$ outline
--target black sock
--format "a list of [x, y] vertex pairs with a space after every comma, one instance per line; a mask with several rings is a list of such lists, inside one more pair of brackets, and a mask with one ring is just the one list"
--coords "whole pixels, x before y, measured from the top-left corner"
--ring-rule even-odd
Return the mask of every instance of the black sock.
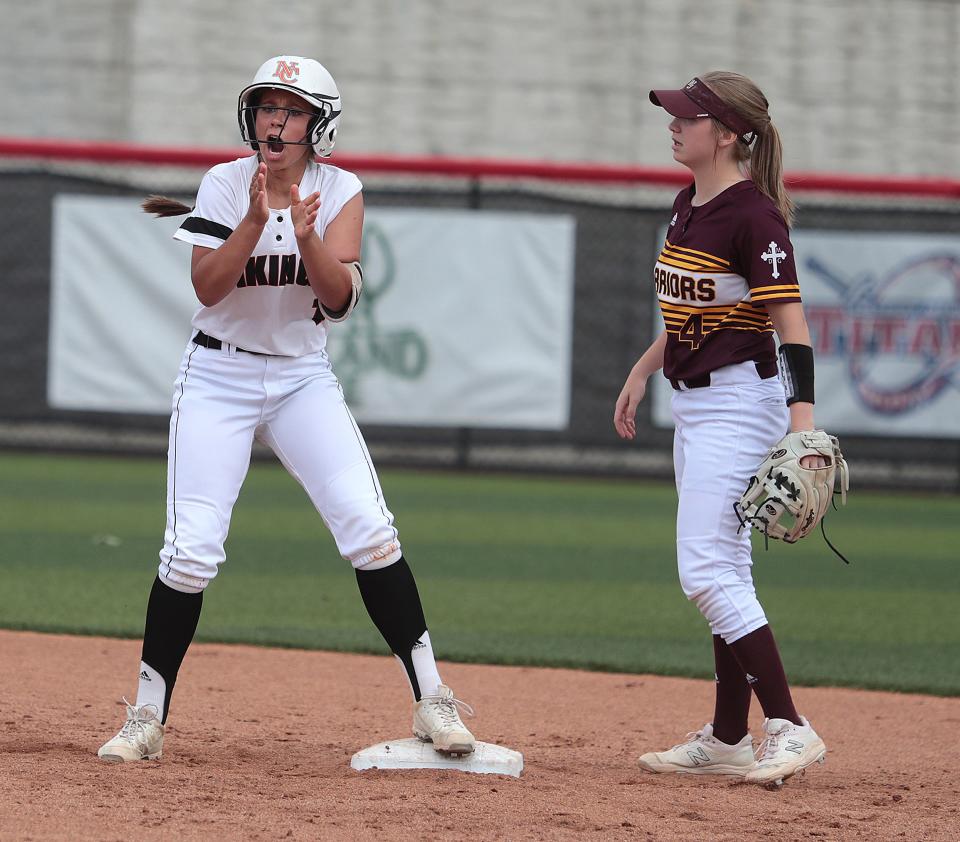
[[752, 691], [744, 673], [730, 648], [719, 635], [713, 635], [713, 641], [715, 658], [716, 692], [715, 711], [713, 721], [713, 736], [722, 742], [732, 745], [737, 744], [748, 732], [748, 717]]
[[385, 567], [373, 570], [356, 569], [356, 576], [362, 599], [370, 617], [392, 651], [401, 661], [406, 671], [416, 700], [421, 700], [421, 691], [411, 655], [413, 646], [427, 629], [421, 602], [413, 575], [405, 559], [401, 556], [398, 561]]
[[201, 610], [203, 593], [183, 593], [168, 586], [156, 577], [148, 601], [142, 651], [142, 660], [163, 677], [165, 684], [165, 698], [160, 722], [166, 722], [171, 696], [179, 669], [196, 630]]

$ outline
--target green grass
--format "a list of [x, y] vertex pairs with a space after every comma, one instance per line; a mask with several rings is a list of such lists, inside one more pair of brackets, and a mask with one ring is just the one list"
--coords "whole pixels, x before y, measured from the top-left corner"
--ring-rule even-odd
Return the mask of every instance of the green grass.
[[[713, 673], [709, 632], [694, 606], [684, 599], [676, 578], [674, 547], [675, 494], [671, 485], [640, 482], [384, 471], [381, 479], [419, 585], [438, 656], [461, 661], [547, 665], [708, 677]], [[856, 686], [960, 695], [960, 576], [957, 571], [957, 498], [858, 492], [841, 513], [828, 517], [830, 537], [854, 562], [847, 568], [815, 537], [794, 545], [755, 546], [755, 580], [793, 680], [800, 684]], [[164, 526], [165, 465], [162, 461], [0, 454], [0, 627], [139, 638]], [[298, 485], [277, 465], [254, 465], [235, 509], [226, 565], [206, 594], [197, 639], [385, 653], [387, 649], [362, 609], [354, 577]]]

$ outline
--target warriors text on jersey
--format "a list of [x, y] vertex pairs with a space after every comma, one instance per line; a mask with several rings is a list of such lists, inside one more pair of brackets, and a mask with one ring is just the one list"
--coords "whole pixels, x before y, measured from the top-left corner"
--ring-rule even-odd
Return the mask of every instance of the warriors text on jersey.
[[[318, 301], [308, 281], [301, 261], [289, 208], [272, 210], [259, 240], [233, 290], [221, 301], [211, 307], [200, 307], [193, 317], [193, 327], [212, 337], [247, 350], [266, 354], [297, 357], [324, 349], [326, 338], [325, 317], [336, 318], [339, 314], [327, 312]], [[215, 166], [205, 175], [198, 192], [196, 206], [173, 236], [195, 246], [218, 249], [244, 217], [249, 207], [250, 184], [258, 164], [256, 155]], [[347, 202], [361, 191], [361, 183], [354, 174], [330, 165], [309, 162], [299, 186], [300, 194], [305, 197], [319, 190], [321, 202], [316, 227], [321, 239], [326, 228]]]
[[771, 200], [757, 189], [752, 181], [746, 180], [733, 185], [702, 206], [691, 205], [695, 187], [685, 188], [676, 198], [666, 240], [655, 267], [654, 281], [667, 333], [663, 373], [668, 379], [696, 379], [721, 367], [751, 360], [775, 371], [776, 362], [773, 329], [765, 304], [801, 301], [792, 248], [786, 224]]

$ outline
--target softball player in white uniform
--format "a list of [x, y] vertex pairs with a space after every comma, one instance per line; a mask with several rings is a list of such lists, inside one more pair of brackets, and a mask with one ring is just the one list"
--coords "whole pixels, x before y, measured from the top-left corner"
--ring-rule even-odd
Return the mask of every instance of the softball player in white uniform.
[[[675, 117], [670, 124], [675, 159], [693, 171], [694, 185], [677, 195], [664, 247], [655, 268], [655, 283], [666, 328], [630, 372], [616, 405], [613, 424], [622, 438], [635, 438], [635, 414], [650, 375], [662, 368], [673, 386], [674, 456], [678, 492], [677, 551], [681, 586], [712, 627], [717, 681], [714, 720], [670, 750], [642, 755], [639, 765], [648, 771], [733, 775], [761, 784], [780, 781], [824, 757], [824, 743], [795, 708], [776, 644], [752, 583], [749, 533], [742, 530], [733, 506], [769, 449], [788, 431], [813, 429], [813, 356], [800, 298], [788, 228], [792, 207], [783, 187], [781, 140], [767, 113], [768, 102], [753, 82], [738, 74], [715, 72], [693, 80], [683, 90], [651, 92], [650, 99]], [[763, 746], [756, 761], [747, 723], [752, 689], [766, 714]], [[793, 390], [787, 396], [777, 374], [774, 328], [781, 339], [780, 359]]]
[[341, 112], [340, 96], [332, 77], [317, 61], [297, 56], [280, 56], [266, 61], [239, 97], [238, 116], [242, 137], [258, 154], [213, 167], [202, 180], [194, 210], [158, 196], [144, 207], [163, 216], [191, 212], [174, 237], [193, 246], [192, 279], [200, 304], [175, 386], [170, 426], [166, 528], [159, 569], [148, 603], [137, 697], [120, 732], [98, 751], [105, 761], [159, 759], [175, 678], [198, 623], [203, 593], [225, 559], [224, 547], [233, 508], [249, 465], [254, 437], [265, 442], [304, 488], [335, 539], [340, 553], [356, 570], [359, 589], [370, 616], [405, 669], [414, 697], [414, 733], [447, 754], [466, 754], [474, 749], [474, 738], [459, 719], [458, 702], [438, 674], [418, 592], [363, 438], [346, 404], [325, 350], [328, 323], [348, 318], [362, 291], [360, 259], [363, 210], [360, 180], [351, 173], [313, 159], [333, 150]]

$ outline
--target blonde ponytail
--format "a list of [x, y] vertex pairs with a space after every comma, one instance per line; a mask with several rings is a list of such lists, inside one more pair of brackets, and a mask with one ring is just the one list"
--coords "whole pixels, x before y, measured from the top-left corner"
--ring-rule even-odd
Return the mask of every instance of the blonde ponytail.
[[756, 139], [750, 146], [748, 163], [749, 173], [757, 188], [771, 199], [782, 215], [788, 227], [792, 227], [794, 220], [794, 204], [785, 187], [783, 180], [782, 145], [779, 133], [772, 121], [758, 130]]

